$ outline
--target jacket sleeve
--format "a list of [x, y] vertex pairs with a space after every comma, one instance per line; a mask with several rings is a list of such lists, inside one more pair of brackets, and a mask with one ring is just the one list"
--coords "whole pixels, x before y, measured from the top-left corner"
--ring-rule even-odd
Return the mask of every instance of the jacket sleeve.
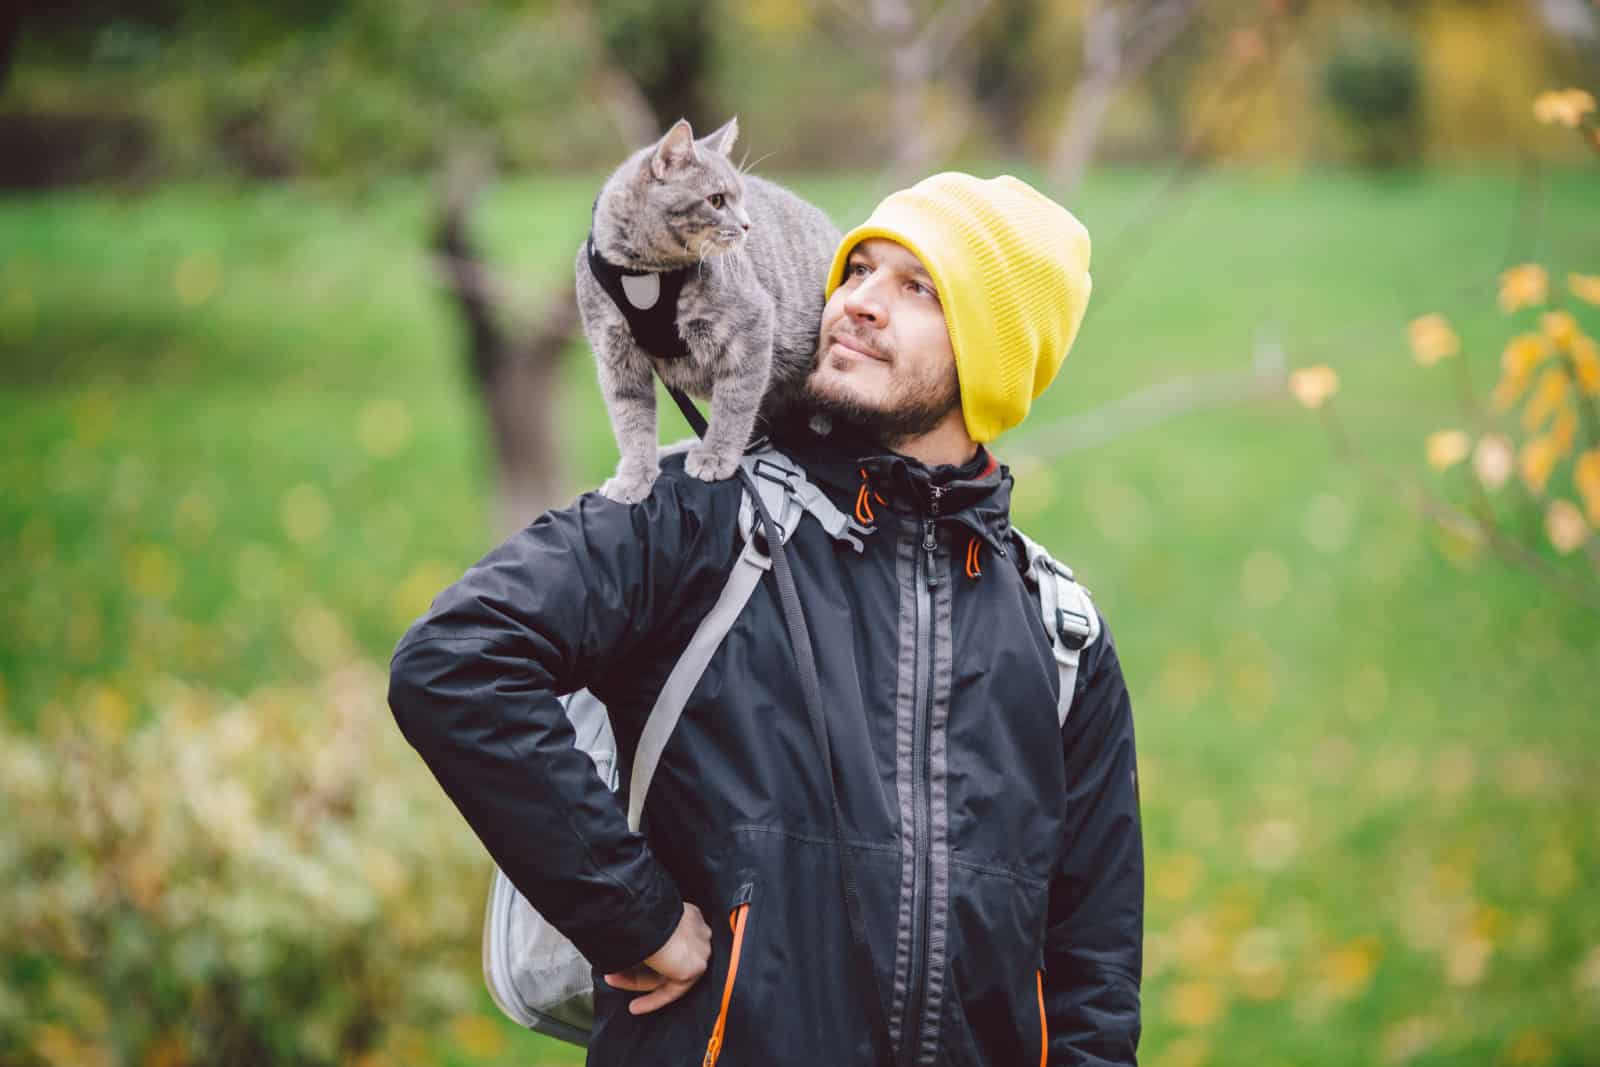
[[708, 525], [688, 504], [681, 476], [665, 470], [648, 499], [631, 507], [588, 492], [567, 509], [546, 513], [492, 551], [437, 597], [430, 610], [403, 635], [390, 662], [389, 704], [399, 726], [493, 858], [519, 891], [599, 969], [612, 972], [636, 965], [666, 943], [683, 913], [679, 889], [639, 834], [628, 829], [623, 811], [576, 740], [558, 695], [583, 687], [621, 667], [667, 615], [688, 561], [715, 551]]
[[1049, 1065], [1135, 1065], [1140, 1031], [1140, 986], [1142, 967], [1144, 864], [1131, 704], [1112, 637], [1102, 618], [1102, 636], [1086, 651], [1072, 708], [1062, 730], [1067, 792], [1066, 852], [1050, 888], [1042, 983], [1049, 1040]]

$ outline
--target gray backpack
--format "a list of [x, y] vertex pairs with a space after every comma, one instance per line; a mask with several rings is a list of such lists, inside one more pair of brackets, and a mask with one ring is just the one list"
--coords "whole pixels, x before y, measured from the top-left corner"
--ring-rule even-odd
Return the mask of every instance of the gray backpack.
[[[666, 680], [641, 733], [630, 777], [628, 825], [637, 832], [652, 777], [691, 692], [772, 562], [751, 534], [760, 524], [747, 487], [753, 482], [786, 544], [805, 515], [810, 515], [835, 539], [863, 551], [859, 535], [867, 532], [810, 483], [798, 465], [769, 446], [751, 451], [741, 461], [750, 476], [738, 519], [745, 546], [715, 604], [703, 619]], [[586, 1047], [594, 1017], [591, 965], [563, 935], [543, 919], [497, 867], [490, 888], [483, 932], [483, 961], [486, 983], [495, 1002], [509, 1018], [526, 1028]], [[1041, 547], [1014, 529], [1027, 552], [1027, 574], [1037, 582], [1039, 607], [1053, 645], [1060, 676], [1059, 722], [1064, 724], [1072, 702], [1081, 651], [1099, 637], [1099, 620], [1087, 590]], [[564, 708], [576, 731], [576, 745], [590, 755], [602, 780], [615, 792], [619, 786], [616, 746], [604, 705], [586, 689], [563, 697]]]

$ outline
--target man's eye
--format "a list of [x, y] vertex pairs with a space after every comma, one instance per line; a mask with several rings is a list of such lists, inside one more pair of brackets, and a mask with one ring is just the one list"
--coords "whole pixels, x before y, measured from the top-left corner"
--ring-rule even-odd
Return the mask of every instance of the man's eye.
[[858, 276], [855, 272], [859, 270], [868, 270], [867, 266], [859, 262], [847, 264], [846, 271], [846, 277]]
[[725, 200], [724, 194], [720, 193], [716, 193], [711, 195], [707, 198], [712, 207], [719, 210], [723, 207]]

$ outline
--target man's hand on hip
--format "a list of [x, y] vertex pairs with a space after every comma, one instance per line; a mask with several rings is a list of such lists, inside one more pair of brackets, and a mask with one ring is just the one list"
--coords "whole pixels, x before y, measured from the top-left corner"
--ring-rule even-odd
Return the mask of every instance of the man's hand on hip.
[[680, 998], [697, 982], [707, 969], [711, 947], [711, 931], [698, 907], [685, 901], [683, 914], [673, 934], [660, 949], [637, 966], [624, 971], [604, 975], [605, 982], [614, 988], [643, 993], [629, 1004], [630, 1013], [641, 1014], [655, 1010]]

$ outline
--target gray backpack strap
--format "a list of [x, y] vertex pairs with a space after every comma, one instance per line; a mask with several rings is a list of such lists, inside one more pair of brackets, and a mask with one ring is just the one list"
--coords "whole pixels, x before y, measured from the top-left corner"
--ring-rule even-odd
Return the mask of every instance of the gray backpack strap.
[[630, 777], [628, 825], [634, 832], [640, 829], [644, 802], [663, 753], [690, 695], [704, 673], [712, 657], [753, 593], [762, 575], [771, 565], [771, 560], [748, 539], [718, 599], [699, 625], [666, 680], [645, 723], [637, 747]]
[[1058, 705], [1058, 725], [1064, 725], [1071, 709], [1082, 651], [1099, 638], [1101, 629], [1098, 615], [1088, 590], [1076, 581], [1070, 568], [1054, 559], [1043, 547], [1013, 527], [1012, 531], [1024, 546], [1028, 561], [1027, 573], [1037, 584], [1040, 613], [1050, 638], [1060, 677]]
[[[628, 823], [635, 832], [640, 828], [644, 803], [657, 768], [689, 698], [729, 630], [737, 620], [771, 562], [751, 535], [757, 519], [747, 491], [741, 502], [739, 521], [745, 545], [716, 603], [700, 623], [663, 686], [641, 732], [630, 777]], [[843, 513], [809, 480], [799, 466], [778, 451], [767, 448], [746, 454], [740, 462], [749, 471], [785, 543], [791, 539], [803, 515], [810, 514], [836, 539], [850, 543], [859, 553], [864, 547], [857, 534], [871, 532]]]

